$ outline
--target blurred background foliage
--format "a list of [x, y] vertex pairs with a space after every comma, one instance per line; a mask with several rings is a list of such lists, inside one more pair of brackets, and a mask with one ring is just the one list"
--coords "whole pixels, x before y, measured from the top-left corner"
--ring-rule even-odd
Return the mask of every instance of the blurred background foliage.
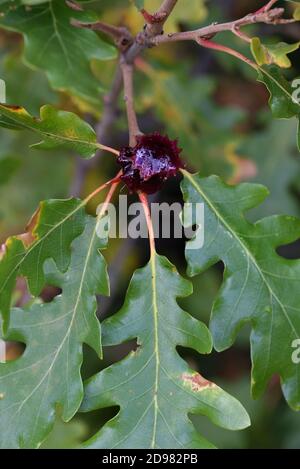
[[[198, 170], [204, 175], [218, 174], [228, 182], [255, 181], [266, 185], [270, 191], [270, 196], [263, 205], [248, 214], [252, 220], [276, 213], [300, 215], [300, 166], [295, 137], [296, 121], [274, 121], [268, 108], [268, 95], [264, 87], [256, 81], [255, 73], [244, 64], [231, 57], [201, 49], [193, 43], [179, 43], [163, 46], [149, 51], [136, 61], [136, 103], [142, 129], [146, 132], [157, 130], [179, 140], [187, 166], [193, 171]], [[180, 349], [181, 354], [193, 368], [221, 385], [240, 400], [249, 412], [252, 422], [251, 428], [241, 432], [232, 433], [218, 429], [203, 418], [193, 418], [194, 422], [204, 435], [221, 448], [300, 448], [300, 416], [289, 409], [283, 400], [277, 377], [273, 379], [264, 397], [257, 401], [252, 401], [249, 390], [250, 358], [248, 343], [249, 330], [244, 328], [235, 346], [226, 352], [200, 357], [189, 350]], [[74, 178], [80, 168], [80, 161], [76, 155], [58, 151], [44, 152], [28, 148], [37, 140], [30, 134], [0, 130], [0, 242], [10, 235], [21, 232], [40, 201], [44, 199], [68, 197], [73, 191]], [[37, 116], [41, 105], [50, 103], [62, 109], [74, 111], [96, 126], [101, 117], [101, 108], [89, 105], [71, 96], [51, 90], [44, 72], [29, 68], [22, 60], [23, 42], [21, 35], [0, 30], [0, 76], [7, 84], [7, 103], [23, 106]], [[237, 18], [262, 6], [263, 2], [254, 0], [209, 0], [180, 0], [176, 11], [166, 26], [166, 31], [191, 29], [210, 22]], [[133, 240], [112, 240], [107, 255], [112, 286], [111, 298], [103, 298], [100, 316], [105, 317], [115, 312], [121, 304], [132, 272], [144, 263], [148, 254], [147, 243]], [[101, 423], [116, 414], [117, 408], [78, 416], [66, 425], [58, 418], [54, 430], [42, 447], [51, 448], [73, 447], [96, 431]], [[196, 292], [189, 298], [180, 301], [181, 305], [196, 317], [207, 323], [212, 305], [221, 283], [222, 265], [218, 265], [193, 280]], [[91, 3], [104, 20], [118, 25], [125, 24], [135, 33], [143, 27], [142, 17], [128, 0], [102, 0]], [[80, 195], [84, 196], [116, 172], [116, 166], [111, 156], [102, 153], [94, 166], [89, 169]], [[101, 363], [89, 348], [85, 348], [84, 377], [88, 377], [100, 369], [123, 357], [135, 346], [131, 343], [105, 350], [105, 360]], [[300, 26], [294, 25], [273, 27], [260, 25], [248, 28], [249, 32], [269, 41], [280, 39], [290, 43], [300, 39]], [[128, 136], [123, 104], [120, 98], [120, 109], [112, 132], [103, 143], [116, 147], [127, 143]], [[176, 240], [166, 242], [159, 240], [158, 250], [175, 262], [181, 272], [185, 273], [184, 245]], [[93, 72], [108, 89], [116, 62], [93, 62]], [[157, 198], [161, 201], [181, 200], [178, 181], [169, 182]], [[249, 55], [248, 46], [228, 32], [219, 36], [221, 42]], [[288, 71], [288, 78], [300, 77], [299, 51], [291, 55], [294, 67]], [[288, 257], [300, 257], [299, 242], [282, 249], [280, 253]], [[27, 287], [20, 280], [16, 297], [16, 303], [23, 302]], [[9, 359], [15, 359], [21, 353], [18, 344], [9, 344]], [[160, 0], [146, 0], [146, 6], [151, 12], [160, 4]], [[42, 295], [47, 302], [56, 292], [47, 288]]]

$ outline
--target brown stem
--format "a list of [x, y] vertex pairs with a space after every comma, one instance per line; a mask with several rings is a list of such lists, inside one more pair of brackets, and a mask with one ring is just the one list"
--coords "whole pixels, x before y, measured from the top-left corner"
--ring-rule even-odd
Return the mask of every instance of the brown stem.
[[[110, 93], [104, 98], [104, 110], [102, 119], [97, 129], [96, 129], [98, 141], [101, 142], [106, 138], [110, 131], [116, 116], [118, 98], [122, 89], [123, 79], [122, 66], [121, 61], [132, 65], [135, 59], [148, 45], [148, 39], [161, 32], [165, 22], [171, 13], [177, 2], [177, 0], [164, 0], [158, 12], [160, 14], [164, 11], [166, 14], [161, 22], [155, 25], [150, 25], [136, 37], [133, 43], [122, 55], [119, 66], [116, 72], [113, 84]], [[129, 94], [129, 98], [133, 94]]]
[[124, 55], [127, 63], [133, 63], [135, 59], [143, 50], [151, 45], [151, 40], [156, 36], [161, 34], [163, 30], [164, 25], [176, 5], [178, 0], [163, 0], [160, 8], [154, 15], [161, 18], [160, 22], [156, 22], [155, 24], [147, 24], [143, 31], [138, 34], [135, 39], [133, 44]]
[[271, 10], [258, 12], [249, 14], [242, 18], [231, 22], [210, 25], [196, 30], [183, 32], [173, 33], [166, 35], [161, 35], [153, 37], [149, 42], [153, 45], [158, 45], [164, 43], [191, 40], [196, 40], [200, 37], [205, 38], [210, 38], [223, 31], [232, 31], [235, 29], [239, 29], [240, 27], [256, 23], [276, 24], [293, 22], [296, 20], [286, 20], [281, 18], [284, 12], [284, 8], [275, 8]]
[[82, 22], [77, 20], [73, 18], [70, 23], [77, 28], [81, 28], [90, 29], [95, 31], [99, 31], [111, 37], [119, 48], [120, 50], [125, 51], [128, 47], [133, 42], [133, 38], [127, 28], [123, 27], [119, 27], [99, 21], [92, 23]]
[[121, 67], [123, 75], [124, 91], [124, 99], [126, 106], [127, 116], [129, 131], [129, 142], [130, 146], [135, 146], [136, 142], [136, 137], [141, 134], [139, 127], [135, 110], [134, 105], [133, 75], [133, 65], [129, 64], [122, 60]]
[[[282, 19], [284, 8], [277, 8], [271, 9], [276, 2], [275, 0], [271, 0], [261, 9], [238, 20], [221, 24], [214, 24], [196, 30], [165, 35], [161, 34], [164, 24], [176, 5], [177, 0], [163, 0], [161, 6], [154, 16], [160, 19], [160, 21], [147, 25], [141, 33], [137, 35], [132, 44], [122, 53], [122, 61], [128, 64], [133, 64], [137, 56], [147, 47], [164, 43], [176, 41], [195, 40], [199, 43], [199, 39], [210, 39], [218, 33], [222, 31], [231, 31], [246, 40], [246, 35], [240, 31], [240, 27], [255, 23], [282, 24], [293, 22], [295, 21]], [[103, 116], [101, 121], [96, 130], [99, 143], [106, 143], [117, 113], [117, 104], [120, 93], [122, 89], [123, 80], [121, 66], [119, 66], [110, 92], [105, 98]], [[78, 164], [77, 175], [75, 179], [73, 194], [77, 196], [80, 194], [86, 172], [98, 161], [94, 159], [88, 161], [80, 160]], [[139, 133], [137, 122], [132, 99], [133, 94], [127, 91], [125, 94], [129, 98], [126, 103], [127, 107], [127, 114], [129, 106], [129, 117], [132, 135]], [[116, 33], [119, 35], [120, 29], [105, 25], [106, 32]], [[231, 51], [223, 49], [223, 51], [238, 56], [232, 49]], [[249, 63], [247, 58], [243, 56], [239, 56], [239, 58]], [[214, 47], [215, 49], [222, 50], [222, 46]], [[201, 44], [207, 47], [210, 45], [206, 42]], [[104, 24], [100, 23], [102, 28]]]
[[133, 146], [136, 144], [136, 136], [141, 134], [138, 123], [136, 113], [134, 107], [133, 78], [133, 65], [135, 58], [149, 45], [149, 40], [162, 32], [164, 24], [176, 5], [177, 0], [163, 0], [163, 1], [159, 9], [154, 15], [157, 20], [153, 23], [148, 23], [146, 27], [135, 39], [134, 43], [129, 48], [122, 56], [120, 60], [120, 64], [123, 76], [124, 92], [124, 97], [126, 106], [129, 130], [129, 135], [130, 145]]
[[172, 12], [176, 5], [178, 0], [163, 0], [163, 1], [159, 9], [153, 16], [157, 18], [160, 18], [160, 21], [158, 21], [152, 24], [148, 24], [148, 33], [152, 36], [159, 34], [161, 34], [164, 25], [168, 18]]
[[82, 6], [78, 4], [78, 3], [73, 0], [66, 0], [66, 2], [67, 6], [68, 6], [75, 11], [83, 11], [83, 10]]
[[223, 52], [232, 55], [246, 63], [256, 70], [258, 70], [258, 67], [256, 63], [237, 51], [228, 47], [214, 42], [207, 39], [198, 38], [197, 40], [198, 44], [204, 47]]
[[[135, 59], [149, 44], [149, 39], [162, 32], [163, 25], [171, 13], [178, 0], [164, 0], [161, 5], [157, 13], [159, 15], [164, 15], [160, 22], [154, 25], [148, 24], [146, 28], [134, 39], [132, 44], [124, 50], [120, 44], [118, 44], [122, 53], [122, 60], [129, 64], [133, 64]], [[118, 99], [122, 89], [123, 81], [121, 66], [119, 65], [117, 69], [113, 83], [110, 92], [104, 99], [104, 108], [102, 118], [96, 128], [97, 138], [100, 143], [108, 143], [108, 138], [117, 115], [117, 109]], [[100, 158], [94, 158], [91, 160], [82, 160], [80, 157], [76, 166], [76, 172], [71, 190], [71, 194], [77, 197], [81, 195], [82, 189], [87, 172], [98, 164]], [[108, 25], [103, 26], [105, 24], [100, 22], [103, 32], [113, 34], [115, 39], [119, 40], [118, 38], [121, 28], [117, 29]], [[100, 149], [98, 156], [104, 155]], [[78, 27], [84, 24], [77, 23]]]
[[[157, 13], [160, 15], [164, 12], [165, 13], [164, 17], [159, 24], [153, 25], [148, 25], [135, 39], [132, 45], [123, 54], [120, 61], [126, 62], [128, 64], [133, 64], [134, 60], [142, 51], [142, 50], [148, 46], [147, 39], [161, 33], [164, 24], [171, 13], [177, 2], [177, 0], [163, 0], [162, 4]], [[97, 136], [99, 141], [102, 142], [110, 132], [111, 128], [116, 116], [118, 98], [122, 89], [123, 77], [122, 69], [120, 64], [117, 70], [111, 90], [104, 100], [104, 110], [102, 119], [97, 129]]]

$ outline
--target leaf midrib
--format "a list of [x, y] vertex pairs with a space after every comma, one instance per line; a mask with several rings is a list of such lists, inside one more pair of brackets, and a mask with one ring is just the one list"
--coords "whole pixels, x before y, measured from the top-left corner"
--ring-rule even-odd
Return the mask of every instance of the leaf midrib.
[[[91, 147], [100, 149], [103, 148], [101, 144], [97, 142], [91, 142], [87, 140], [83, 140], [75, 137], [73, 138], [61, 135], [54, 134], [48, 131], [44, 131], [34, 126], [34, 125], [30, 126], [30, 124], [26, 124], [23, 121], [21, 125], [17, 118], [13, 115], [6, 116], [5, 110], [1, 112], [1, 107], [0, 110], [0, 115], [2, 112], [2, 114], [15, 122], [20, 126], [20, 125], [27, 129], [31, 131], [34, 131], [47, 138], [57, 140], [61, 140], [67, 143], [76, 143], [86, 145]], [[33, 145], [37, 145], [39, 144], [35, 144]]]
[[289, 92], [289, 91], [285, 89], [283, 85], [270, 74], [262, 67], [258, 67], [260, 71], [264, 74], [274, 83], [283, 91], [283, 93], [287, 95], [288, 97], [292, 102], [294, 104], [298, 105], [299, 109], [299, 113], [300, 111], [300, 105], [298, 102], [294, 101], [292, 96]]
[[232, 235], [241, 246], [244, 251], [249, 257], [259, 274], [267, 288], [271, 296], [276, 300], [289, 324], [291, 329], [297, 339], [300, 336], [292, 323], [284, 306], [274, 291], [264, 275], [262, 270], [251, 252], [248, 248], [237, 235], [235, 231], [227, 222], [222, 216], [214, 205], [206, 195], [201, 189], [201, 187], [197, 184], [192, 175], [190, 175], [186, 170], [181, 170], [183, 174], [191, 183], [196, 189], [219, 219], [224, 226]]
[[156, 439], [157, 423], [157, 418], [159, 410], [158, 406], [158, 402], [157, 395], [158, 397], [159, 377], [159, 373], [160, 359], [159, 348], [158, 325], [158, 316], [157, 293], [157, 282], [156, 259], [156, 254], [152, 252], [150, 261], [151, 265], [152, 281], [152, 301], [153, 309], [154, 331], [154, 354], [156, 358], [155, 367], [154, 397], [153, 401], [154, 405], [154, 420], [152, 437], [151, 444], [151, 448], [155, 448]]
[[53, 7], [53, 0], [50, 0], [50, 4], [49, 4], [51, 16], [53, 21], [53, 27], [55, 35], [60, 45], [64, 56], [65, 56], [68, 66], [73, 71], [72, 62], [70, 62], [68, 54], [66, 50], [65, 45], [59, 32], [58, 27], [58, 23]]
[[75, 319], [77, 315], [78, 306], [80, 302], [81, 297], [81, 293], [85, 282], [85, 277], [87, 270], [88, 264], [91, 257], [92, 249], [93, 244], [95, 239], [97, 227], [100, 220], [98, 220], [93, 231], [90, 241], [89, 246], [84, 265], [81, 278], [80, 283], [73, 310], [73, 313], [68, 328], [64, 337], [61, 343], [56, 351], [53, 359], [51, 364], [42, 378], [39, 382], [34, 388], [31, 392], [21, 404], [15, 413], [13, 419], [17, 415], [31, 397], [42, 384], [47, 377], [49, 376], [58, 357], [64, 345], [70, 334]]

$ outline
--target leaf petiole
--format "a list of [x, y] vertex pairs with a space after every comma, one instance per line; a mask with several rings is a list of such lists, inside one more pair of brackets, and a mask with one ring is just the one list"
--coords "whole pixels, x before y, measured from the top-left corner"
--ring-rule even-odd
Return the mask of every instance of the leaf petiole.
[[259, 68], [256, 63], [242, 54], [235, 50], [226, 46], [216, 43], [207, 39], [204, 39], [200, 37], [197, 38], [197, 43], [202, 46], [208, 48], [219, 51], [224, 52], [233, 56], [241, 60], [249, 65], [256, 70], [260, 69]]
[[[97, 195], [108, 186], [116, 187], [119, 183], [121, 179], [121, 170], [115, 177], [103, 184], [97, 188], [85, 198], [83, 202], [85, 206], [92, 198], [93, 198]], [[107, 194], [110, 194], [110, 190], [109, 193]]]
[[148, 199], [145, 193], [141, 192], [138, 193], [141, 203], [142, 203], [145, 215], [148, 229], [149, 237], [150, 249], [151, 257], [152, 259], [156, 252], [155, 245], [155, 238], [153, 225], [152, 221], [151, 216]]

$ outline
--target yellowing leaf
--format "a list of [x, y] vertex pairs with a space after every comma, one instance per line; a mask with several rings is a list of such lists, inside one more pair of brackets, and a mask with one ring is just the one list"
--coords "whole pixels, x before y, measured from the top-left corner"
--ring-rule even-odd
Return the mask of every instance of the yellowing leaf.
[[7, 127], [20, 130], [24, 129], [33, 131], [42, 136], [43, 140], [33, 146], [37, 148], [50, 149], [58, 147], [72, 150], [87, 158], [92, 157], [101, 146], [97, 141], [95, 132], [89, 124], [84, 121], [74, 113], [63, 111], [59, 111], [52, 106], [48, 105], [43, 106], [40, 111], [40, 118], [32, 117], [23, 107], [0, 104], [0, 126]]
[[282, 42], [272, 45], [268, 45], [262, 44], [258, 37], [253, 37], [251, 43], [251, 50], [254, 57], [259, 66], [275, 64], [283, 68], [288, 68], [291, 66], [291, 62], [289, 58], [288, 59], [288, 54], [293, 52], [297, 50], [300, 45], [300, 41], [293, 44], [289, 44]]
[[243, 156], [238, 155], [236, 152], [237, 147], [237, 143], [228, 143], [225, 147], [225, 156], [227, 161], [232, 165], [233, 169], [233, 173], [231, 177], [228, 181], [231, 184], [236, 184], [242, 181], [250, 179], [256, 176], [257, 172], [257, 167], [255, 163], [251, 160]]
[[[69, 265], [70, 255], [70, 245], [73, 240], [81, 234], [84, 229], [84, 203], [77, 199], [70, 199], [68, 200], [52, 200], [41, 202], [39, 210], [36, 213], [38, 217], [38, 222], [35, 226], [35, 215], [33, 218], [33, 224], [29, 226], [30, 233], [25, 238], [12, 237], [8, 239], [2, 248], [2, 252], [0, 266], [0, 312], [4, 321], [4, 328], [6, 329], [8, 325], [12, 294], [15, 286], [17, 276], [24, 276], [27, 280], [30, 292], [36, 296], [40, 293], [45, 284], [44, 268], [44, 264], [47, 259], [53, 258], [60, 271], [66, 271]], [[26, 244], [30, 245], [26, 249]]]
[[298, 6], [295, 10], [293, 14], [293, 18], [298, 21], [300, 20], [300, 6]]

